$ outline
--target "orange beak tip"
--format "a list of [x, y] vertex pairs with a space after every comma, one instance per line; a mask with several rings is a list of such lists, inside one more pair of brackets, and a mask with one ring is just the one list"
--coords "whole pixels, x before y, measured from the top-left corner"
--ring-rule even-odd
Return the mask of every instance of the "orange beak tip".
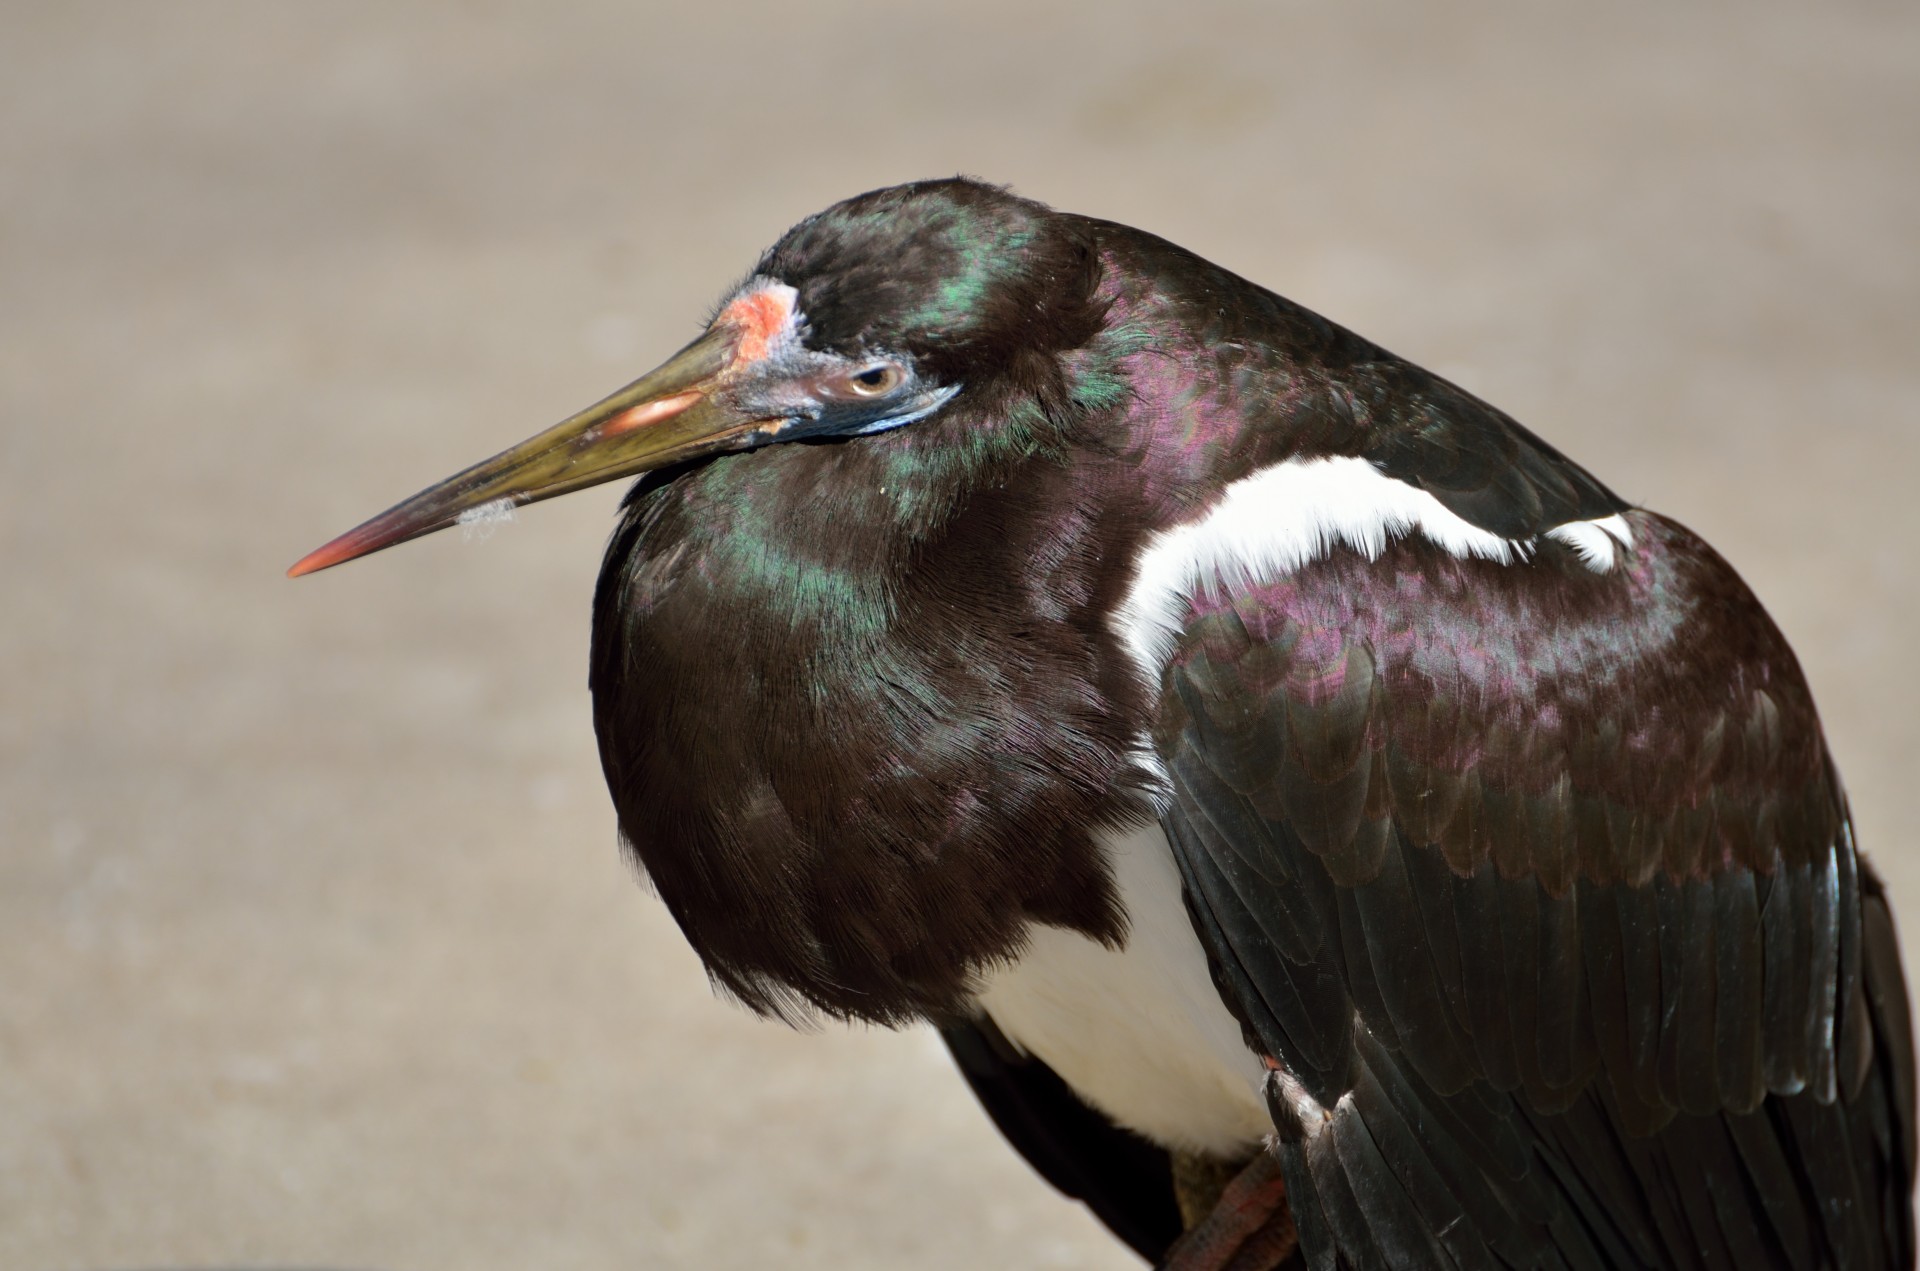
[[335, 544], [329, 543], [303, 557], [286, 570], [286, 576], [290, 579], [297, 578], [319, 571], [339, 562], [346, 557], [335, 550]]
[[295, 562], [287, 571], [287, 578], [298, 578], [364, 556], [394, 541], [394, 537], [375, 528], [385, 517], [374, 520], [334, 538]]

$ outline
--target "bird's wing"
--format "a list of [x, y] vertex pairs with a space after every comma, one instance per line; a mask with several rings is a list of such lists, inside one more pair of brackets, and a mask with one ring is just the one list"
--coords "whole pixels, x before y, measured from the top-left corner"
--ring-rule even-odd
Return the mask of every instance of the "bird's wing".
[[1635, 549], [1615, 570], [1598, 574], [1552, 539], [1515, 564], [1457, 558], [1414, 535], [1373, 558], [1342, 548], [1264, 586], [1243, 580], [1200, 590], [1165, 669], [1155, 740], [1171, 792], [1163, 818], [1219, 988], [1274, 1071], [1267, 1087], [1295, 1219], [1312, 1264], [1321, 1267], [1616, 1266], [1911, 1266], [1914, 1082], [1906, 999], [1887, 900], [1861, 862], [1806, 685], [1784, 640], [1728, 565], [1680, 526], [1634, 512]]

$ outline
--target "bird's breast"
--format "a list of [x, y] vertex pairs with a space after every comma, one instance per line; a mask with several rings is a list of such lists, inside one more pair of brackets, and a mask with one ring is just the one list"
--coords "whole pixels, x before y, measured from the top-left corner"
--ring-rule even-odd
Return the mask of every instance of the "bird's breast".
[[1100, 837], [1127, 919], [1126, 943], [1118, 949], [1056, 927], [1034, 925], [1018, 960], [984, 976], [975, 1002], [1014, 1043], [1046, 1063], [1086, 1101], [1119, 1123], [1168, 1148], [1239, 1156], [1272, 1128], [1260, 1094], [1263, 1069], [1211, 982], [1206, 957], [1183, 906], [1179, 876], [1169, 845], [1157, 823]]

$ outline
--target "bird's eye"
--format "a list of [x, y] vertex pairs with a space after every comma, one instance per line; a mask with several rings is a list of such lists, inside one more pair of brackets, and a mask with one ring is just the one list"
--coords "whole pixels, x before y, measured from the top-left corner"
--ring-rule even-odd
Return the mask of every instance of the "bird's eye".
[[877, 397], [892, 392], [904, 381], [905, 373], [899, 365], [889, 362], [881, 362], [847, 376], [844, 382], [848, 391], [857, 397]]

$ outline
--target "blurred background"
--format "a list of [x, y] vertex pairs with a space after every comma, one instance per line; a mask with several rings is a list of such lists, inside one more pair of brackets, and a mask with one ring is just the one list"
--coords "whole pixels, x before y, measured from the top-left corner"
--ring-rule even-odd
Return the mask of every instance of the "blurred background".
[[618, 487], [539, 506], [480, 542], [451, 532], [297, 584], [280, 576], [291, 560], [367, 515], [595, 399], [689, 339], [713, 301], [789, 223], [842, 196], [903, 179], [968, 171], [1057, 205], [1154, 229], [1491, 397], [1619, 489], [1702, 530], [1751, 580], [1805, 660], [1855, 801], [1865, 846], [1895, 887], [1920, 950], [1920, 836], [1908, 817], [1920, 751], [1915, 474], [1920, 442], [1920, 8], [1217, 3], [764, 4], [175, 3], [0, 3], [0, 1268], [316, 1265], [379, 1271], [665, 1267], [1132, 1267], [1133, 1260], [998, 1142], [930, 1035], [836, 1028], [798, 1035], [715, 1000], [673, 924], [621, 859], [593, 748], [584, 673], [590, 591]]

